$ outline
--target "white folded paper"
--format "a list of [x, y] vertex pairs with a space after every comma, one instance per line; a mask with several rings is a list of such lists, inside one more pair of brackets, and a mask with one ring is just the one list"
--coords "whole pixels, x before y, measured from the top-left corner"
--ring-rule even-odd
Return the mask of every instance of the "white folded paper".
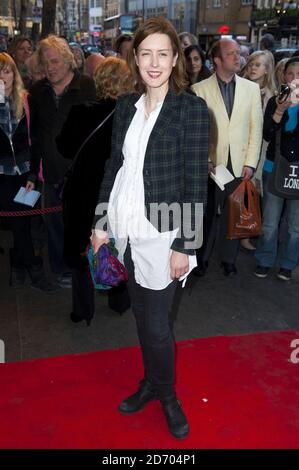
[[26, 192], [25, 187], [21, 187], [14, 199], [14, 202], [21, 203], [29, 206], [34, 207], [41, 193], [39, 191], [33, 190]]
[[225, 187], [225, 185], [233, 180], [234, 180], [234, 176], [231, 173], [223, 164], [218, 164], [214, 169], [215, 173], [210, 172], [210, 177], [212, 178], [222, 191], [224, 191]]

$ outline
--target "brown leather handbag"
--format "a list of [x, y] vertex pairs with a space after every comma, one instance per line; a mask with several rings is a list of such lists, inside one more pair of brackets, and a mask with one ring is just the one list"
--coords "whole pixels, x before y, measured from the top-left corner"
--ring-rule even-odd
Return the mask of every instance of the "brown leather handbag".
[[262, 233], [262, 227], [260, 205], [260, 196], [258, 191], [251, 180], [243, 180], [233, 193], [228, 196], [228, 228], [227, 239], [237, 239], [257, 236]]

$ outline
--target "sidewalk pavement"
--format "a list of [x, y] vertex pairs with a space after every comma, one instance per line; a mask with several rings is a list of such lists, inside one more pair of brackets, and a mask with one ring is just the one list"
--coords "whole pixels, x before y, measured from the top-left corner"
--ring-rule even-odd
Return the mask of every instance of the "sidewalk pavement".
[[[0, 246], [4, 248], [4, 254], [0, 254], [0, 338], [5, 342], [5, 361], [7, 362], [115, 348], [120, 348], [138, 344], [134, 320], [131, 310], [120, 316], [108, 308], [106, 295], [96, 292], [96, 315], [88, 328], [85, 322], [74, 324], [68, 319], [71, 308], [71, 289], [64, 289], [48, 294], [30, 288], [29, 281], [24, 289], [16, 290], [8, 286], [9, 273], [8, 250], [10, 242], [10, 232], [0, 230]], [[273, 270], [266, 279], [259, 279], [252, 275], [256, 264], [253, 256], [241, 252], [237, 262], [238, 275], [232, 278], [227, 278], [223, 275], [215, 256], [211, 261], [206, 275], [201, 278], [190, 276], [185, 289], [178, 288], [174, 314], [174, 328], [176, 340], [224, 335], [237, 335], [262, 331], [294, 329], [299, 331], [299, 266], [294, 270], [292, 282], [284, 282], [277, 279]]]

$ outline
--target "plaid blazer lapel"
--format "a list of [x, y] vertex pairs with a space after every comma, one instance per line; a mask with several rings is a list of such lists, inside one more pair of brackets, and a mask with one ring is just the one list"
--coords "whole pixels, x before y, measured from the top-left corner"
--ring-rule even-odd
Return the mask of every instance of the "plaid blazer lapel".
[[128, 96], [128, 101], [124, 107], [123, 105], [123, 110], [120, 123], [121, 123], [121, 129], [119, 133], [118, 144], [118, 151], [121, 155], [123, 145], [125, 138], [127, 132], [136, 111], [135, 103], [137, 102], [140, 97], [139, 95], [133, 94]]
[[177, 116], [174, 108], [177, 103], [177, 97], [173, 91], [169, 90], [166, 96], [161, 110], [152, 131], [149, 139], [146, 153], [149, 153], [154, 142], [165, 133], [172, 119]]

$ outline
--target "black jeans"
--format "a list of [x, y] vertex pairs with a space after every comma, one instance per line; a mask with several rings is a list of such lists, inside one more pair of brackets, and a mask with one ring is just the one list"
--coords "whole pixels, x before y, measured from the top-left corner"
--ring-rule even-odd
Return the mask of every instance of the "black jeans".
[[[210, 182], [209, 191], [209, 198], [211, 193], [214, 197], [212, 203], [214, 207], [214, 213], [211, 218], [211, 209], [210, 211], [209, 222], [205, 232], [208, 239], [205, 254], [205, 259], [208, 259], [212, 251], [216, 237], [218, 244], [218, 251], [220, 259], [223, 262], [235, 264], [238, 255], [240, 243], [240, 239], [232, 239], [234, 240], [227, 239], [228, 225], [228, 196], [238, 187], [242, 180], [240, 177], [235, 177], [235, 179], [229, 183], [225, 185], [225, 189], [223, 192], [214, 182]], [[227, 165], [227, 169], [234, 175], [232, 167], [230, 155], [229, 156]], [[217, 238], [217, 233], [218, 223], [219, 225], [219, 232]], [[215, 193], [213, 194], [213, 185]], [[220, 208], [220, 215], [218, 213]]]
[[170, 324], [170, 315], [177, 282], [176, 280], [162, 290], [153, 290], [142, 287], [136, 283], [134, 275], [134, 267], [131, 256], [131, 251], [128, 243], [124, 259], [125, 265], [128, 271], [129, 276], [128, 287], [132, 305], [132, 310], [136, 319], [138, 335], [142, 351], [144, 368], [144, 378], [157, 390], [159, 397], [165, 397], [174, 394], [175, 372], [175, 346], [174, 339]]
[[[9, 217], [9, 221], [13, 236], [13, 249], [10, 251], [11, 265], [16, 268], [29, 267], [35, 264], [35, 258], [33, 245], [31, 235], [31, 216], [17, 216], [15, 217]], [[22, 175], [8, 176], [0, 175], [0, 209], [7, 211], [27, 211], [32, 209], [31, 207], [12, 201], [22, 185], [25, 186], [27, 181], [28, 174], [24, 174]]]
[[86, 319], [91, 319], [94, 315], [94, 289], [93, 284], [88, 271], [88, 266], [86, 266], [86, 270], [81, 270], [74, 268], [72, 270], [72, 310], [75, 316]]
[[219, 223], [220, 223], [219, 230], [219, 255], [222, 262], [230, 263], [234, 264], [236, 261], [238, 255], [240, 243], [240, 239], [227, 239], [228, 225], [228, 196], [238, 187], [242, 180], [241, 178], [236, 178], [229, 183], [225, 184], [225, 189], [223, 192], [217, 185], [215, 194], [216, 212], [219, 206], [221, 211]]

